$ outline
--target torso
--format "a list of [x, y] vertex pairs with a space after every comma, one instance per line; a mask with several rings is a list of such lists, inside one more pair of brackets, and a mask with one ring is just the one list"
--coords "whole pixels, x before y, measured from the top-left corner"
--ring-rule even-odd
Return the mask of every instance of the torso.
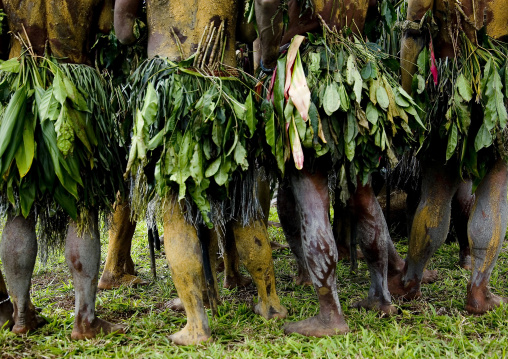
[[[90, 53], [98, 28], [99, 17], [105, 0], [3, 0], [5, 12], [8, 18], [9, 30], [15, 34], [21, 34], [26, 41], [24, 34], [25, 30], [34, 51], [38, 55], [44, 55], [46, 45], [49, 54], [65, 62], [92, 64], [92, 59]], [[21, 46], [17, 39], [12, 39], [11, 44], [10, 57], [20, 56]]]
[[148, 27], [149, 32], [148, 49], [148, 56], [152, 57], [157, 55], [176, 61], [183, 59], [175, 39], [175, 34], [178, 38], [183, 52], [183, 58], [187, 58], [196, 51], [205, 27], [213, 21], [218, 30], [222, 20], [226, 20], [225, 35], [227, 39], [225, 54], [223, 62], [227, 65], [235, 66], [235, 33], [238, 9], [238, 0], [190, 0], [186, 1], [176, 0], [148, 0], [147, 5]]
[[335, 27], [339, 30], [346, 26], [350, 27], [353, 32], [358, 34], [362, 34], [368, 9], [370, 5], [375, 4], [375, 1], [367, 0], [360, 0], [356, 1], [350, 0], [341, 0], [337, 1], [323, 0], [314, 0], [314, 15], [308, 10], [300, 17], [300, 6], [297, 0], [290, 0], [289, 5], [289, 23], [286, 31], [283, 37], [282, 44], [288, 43], [295, 35], [299, 34], [303, 35], [307, 32], [318, 31], [321, 27], [321, 23], [317, 15], [318, 13], [328, 25], [330, 27]]

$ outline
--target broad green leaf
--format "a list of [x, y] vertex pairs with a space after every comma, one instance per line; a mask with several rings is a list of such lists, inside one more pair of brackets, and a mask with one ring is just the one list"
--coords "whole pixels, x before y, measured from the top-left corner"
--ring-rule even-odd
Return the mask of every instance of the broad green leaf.
[[382, 109], [387, 110], [389, 105], [389, 100], [388, 95], [384, 87], [380, 86], [376, 89], [376, 98], [378, 103]]
[[220, 167], [216, 174], [214, 176], [215, 182], [220, 186], [224, 185], [228, 180], [229, 178], [229, 174], [231, 167], [231, 161], [230, 157], [224, 157]]
[[265, 136], [267, 143], [271, 148], [272, 155], [275, 155], [276, 151], [275, 143], [276, 143], [275, 117], [273, 109], [269, 103], [265, 100], [262, 105], [265, 116]]
[[467, 102], [471, 101], [473, 94], [472, 89], [470, 84], [466, 79], [463, 73], [461, 73], [458, 77], [456, 81], [456, 85], [455, 85], [461, 97]]
[[353, 54], [350, 54], [347, 61], [346, 72], [346, 81], [349, 85], [353, 85], [354, 83], [354, 71], [356, 70], [355, 61], [354, 62], [355, 59]]
[[56, 185], [55, 191], [53, 195], [56, 201], [73, 220], [77, 220], [77, 210], [76, 199], [67, 192], [62, 185]]
[[357, 133], [356, 128], [357, 125], [355, 116], [352, 112], [348, 112], [347, 117], [347, 124], [345, 130], [345, 142], [348, 143], [352, 141]]
[[8, 60], [0, 62], [0, 70], [13, 73], [19, 73], [20, 67], [20, 61], [15, 57]]
[[350, 99], [343, 84], [340, 84], [339, 89], [340, 107], [343, 112], [347, 112], [349, 110], [350, 104]]
[[59, 68], [58, 70], [57, 68], [55, 76], [53, 80], [53, 94], [58, 102], [62, 105], [64, 105], [67, 97], [67, 94], [64, 82], [63, 83], [62, 72]]
[[394, 95], [395, 103], [399, 106], [405, 108], [409, 106], [410, 106], [410, 104], [406, 99], [406, 98], [399, 93], [398, 89], [395, 89], [394, 91]]
[[153, 84], [150, 81], [147, 86], [147, 90], [145, 96], [141, 113], [145, 121], [144, 127], [145, 127], [147, 132], [149, 126], [155, 122], [156, 116], [158, 109], [158, 97], [157, 93], [154, 88]]
[[215, 159], [208, 167], [205, 172], [205, 177], [209, 177], [214, 176], [217, 172], [221, 164], [221, 157]]
[[34, 120], [33, 116], [26, 116], [24, 120], [23, 133], [22, 135], [23, 139], [23, 144], [19, 146], [15, 156], [20, 178], [24, 178], [30, 169], [33, 162], [35, 151], [34, 130], [34, 126], [33, 124]]
[[285, 74], [285, 70], [284, 72], [286, 61], [286, 57], [281, 57], [283, 58], [278, 59], [277, 64], [276, 77], [274, 85], [274, 107], [278, 118], [282, 118], [284, 111], [284, 92]]
[[451, 127], [451, 130], [448, 137], [448, 141], [446, 155], [446, 160], [448, 161], [453, 155], [457, 146], [457, 138], [458, 132], [457, 127], [455, 123], [453, 123]]
[[0, 130], [0, 157], [2, 157], [7, 148], [12, 144], [11, 137], [16, 124], [23, 118], [26, 109], [27, 95], [26, 85], [23, 85], [16, 91], [10, 99], [6, 109], [2, 115], [1, 119]]
[[355, 140], [353, 140], [349, 142], [344, 141], [346, 157], [349, 161], [353, 161], [355, 153], [356, 144]]
[[36, 181], [23, 181], [19, 188], [20, 201], [21, 213], [26, 219], [30, 213], [31, 208], [34, 202], [36, 194]]
[[361, 100], [361, 96], [363, 85], [363, 81], [361, 76], [356, 67], [355, 67], [353, 71], [353, 75], [354, 81], [353, 91], [354, 91], [357, 103], [360, 104]]
[[162, 145], [162, 142], [164, 138], [164, 130], [161, 130], [150, 140], [147, 146], [148, 151], [149, 150], [153, 150]]
[[367, 105], [366, 111], [366, 115], [367, 119], [371, 124], [376, 125], [378, 120], [379, 114], [377, 109], [376, 106], [369, 102]]
[[242, 170], [245, 171], [249, 168], [249, 163], [247, 159], [247, 152], [241, 142], [239, 142], [235, 148], [234, 155], [234, 159], [237, 164], [241, 166]]
[[476, 152], [485, 147], [489, 147], [491, 145], [492, 141], [492, 136], [483, 123], [479, 130], [475, 139], [475, 144], [474, 142]]
[[193, 154], [190, 163], [190, 174], [198, 186], [199, 186], [204, 177], [203, 170], [203, 156], [202, 149], [200, 143], [196, 143], [194, 146]]
[[212, 132], [212, 139], [215, 144], [219, 147], [219, 153], [221, 152], [223, 140], [224, 138], [224, 130], [222, 126], [218, 120], [214, 120], [216, 121], [213, 121]]
[[370, 61], [362, 68], [361, 72], [361, 76], [364, 80], [368, 80], [371, 77], [372, 73], [372, 64]]
[[97, 140], [94, 134], [92, 141], [92, 144], [88, 137], [86, 128], [87, 124], [86, 115], [84, 112], [77, 110], [71, 107], [68, 107], [67, 110], [68, 119], [71, 124], [73, 129], [75, 133], [79, 139], [87, 149], [90, 154], [92, 153], [92, 145], [98, 145], [97, 144]]
[[332, 82], [327, 85], [324, 96], [323, 101], [323, 107], [327, 115], [330, 116], [336, 111], [338, 110], [341, 104], [339, 92], [339, 88], [335, 82]]
[[79, 94], [79, 92], [75, 86], [67, 77], [68, 76], [63, 76], [63, 79], [67, 95], [70, 99], [74, 105], [74, 107], [78, 110], [86, 112], [90, 112], [88, 108], [87, 104], [84, 98], [80, 92]]
[[249, 129], [250, 135], [248, 138], [252, 138], [255, 132], [257, 124], [257, 119], [255, 113], [255, 108], [252, 97], [252, 93], [250, 90], [245, 103], [246, 112], [245, 110], [246, 115], [245, 118], [247, 125]]

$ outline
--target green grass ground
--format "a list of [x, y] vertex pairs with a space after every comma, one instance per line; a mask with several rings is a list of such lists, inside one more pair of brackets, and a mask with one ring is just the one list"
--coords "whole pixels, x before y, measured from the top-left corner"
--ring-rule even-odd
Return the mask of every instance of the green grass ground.
[[[464, 310], [464, 299], [469, 272], [457, 267], [458, 248], [456, 244], [444, 245], [433, 258], [429, 267], [439, 271], [439, 282], [423, 286], [423, 298], [408, 303], [394, 300], [402, 314], [388, 318], [381, 318], [378, 314], [349, 308], [350, 304], [365, 296], [370, 285], [366, 263], [360, 262], [358, 274], [350, 274], [348, 261], [340, 261], [337, 266], [339, 295], [351, 332], [347, 335], [324, 338], [308, 338], [297, 335], [285, 336], [282, 329], [284, 321], [267, 321], [253, 313], [251, 308], [257, 294], [253, 286], [242, 291], [221, 289], [222, 300], [217, 317], [211, 319], [212, 341], [201, 346], [177, 347], [167, 337], [185, 324], [185, 316], [168, 310], [164, 304], [176, 295], [164, 254], [157, 254], [157, 281], [151, 281], [145, 224], [137, 227], [132, 253], [139, 275], [152, 283], [142, 288], [123, 288], [98, 293], [97, 312], [103, 319], [129, 324], [127, 334], [102, 336], [93, 340], [75, 342], [70, 340], [73, 321], [73, 288], [63, 255], [54, 258], [45, 266], [37, 263], [33, 279], [32, 295], [34, 303], [43, 309], [42, 313], [50, 323], [25, 337], [19, 337], [7, 331], [0, 331], [0, 358], [37, 357], [141, 357], [146, 358], [193, 357], [200, 358], [239, 357], [243, 358], [288, 357], [330, 358], [345, 357], [405, 358], [410, 357], [508, 357], [508, 307], [500, 308], [483, 316], [469, 316]], [[273, 252], [278, 294], [289, 311], [289, 320], [296, 320], [314, 315], [319, 308], [312, 288], [295, 287], [291, 277], [297, 268], [288, 249], [280, 249]], [[506, 242], [492, 276], [491, 285], [495, 293], [508, 296], [508, 242]], [[282, 229], [270, 227], [269, 232], [272, 240], [284, 242]], [[402, 240], [395, 245], [403, 256], [407, 248], [407, 241]], [[107, 236], [103, 232], [102, 261], [106, 256]], [[272, 209], [271, 220], [278, 221]]]

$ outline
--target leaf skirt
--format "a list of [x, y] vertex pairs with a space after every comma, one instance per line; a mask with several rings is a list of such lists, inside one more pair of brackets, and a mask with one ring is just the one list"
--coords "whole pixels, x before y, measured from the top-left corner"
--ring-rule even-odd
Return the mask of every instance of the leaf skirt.
[[131, 179], [131, 205], [136, 216], [142, 218], [153, 201], [159, 203], [169, 196], [174, 197], [181, 203], [187, 220], [193, 224], [204, 223], [209, 227], [220, 225], [232, 219], [241, 220], [245, 226], [250, 220], [261, 218], [261, 209], [256, 198], [257, 184], [256, 180], [258, 144], [255, 95], [250, 88], [250, 79], [243, 77], [234, 69], [224, 69], [217, 73], [211, 74], [192, 69], [186, 61], [175, 63], [159, 57], [144, 61], [131, 77], [129, 84], [129, 107], [132, 111], [130, 149], [125, 176]]

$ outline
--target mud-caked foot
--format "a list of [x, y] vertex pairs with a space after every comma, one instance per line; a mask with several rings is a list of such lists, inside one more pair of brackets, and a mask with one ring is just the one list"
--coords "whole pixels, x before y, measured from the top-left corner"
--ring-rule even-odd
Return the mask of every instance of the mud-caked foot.
[[299, 286], [311, 286], [313, 285], [308, 272], [307, 270], [304, 270], [300, 268], [298, 270], [298, 275], [295, 277], [294, 278], [295, 284]]
[[279, 303], [267, 304], [260, 302], [254, 306], [254, 312], [268, 320], [271, 319], [283, 319], [287, 317], [287, 309]]
[[85, 321], [80, 325], [75, 323], [74, 328], [71, 334], [71, 339], [74, 340], [90, 339], [95, 338], [101, 331], [104, 335], [112, 333], [123, 334], [125, 333], [127, 327], [122, 324], [114, 324], [106, 321], [99, 318], [95, 318], [90, 325]]
[[25, 316], [23, 320], [19, 318], [15, 318], [15, 322], [12, 328], [12, 333], [23, 335], [29, 332], [39, 328], [48, 323], [42, 316], [40, 316], [34, 307], [25, 312]]
[[169, 338], [174, 344], [179, 345], [195, 345], [203, 343], [209, 340], [211, 336], [210, 330], [199, 330], [196, 328], [192, 328], [188, 323], [182, 330], [176, 333], [169, 336]]
[[252, 279], [249, 277], [244, 276], [240, 274], [238, 274], [233, 276], [225, 275], [224, 280], [223, 287], [227, 289], [242, 288], [244, 288], [248, 286], [252, 283]]
[[13, 307], [12, 302], [8, 301], [0, 305], [0, 329], [4, 328], [5, 329], [12, 329], [10, 328], [14, 325], [13, 314]]
[[339, 315], [331, 319], [325, 320], [319, 315], [304, 320], [296, 322], [289, 322], [284, 325], [284, 330], [285, 334], [297, 333], [306, 336], [321, 337], [348, 333], [349, 328], [343, 316]]
[[179, 297], [167, 301], [165, 306], [169, 309], [173, 311], [180, 312], [184, 312], [185, 310], [183, 303]]
[[468, 285], [466, 304], [465, 307], [466, 311], [472, 314], [483, 314], [487, 312], [496, 308], [502, 304], [507, 305], [508, 303], [508, 298], [499, 296], [492, 293], [487, 288], [471, 290], [470, 285]]
[[400, 297], [405, 300], [410, 300], [422, 297], [421, 296], [420, 286], [415, 279], [415, 281], [411, 281], [405, 284], [403, 283], [402, 276], [402, 272], [397, 274], [389, 277], [388, 280], [388, 287], [389, 291], [392, 296]]
[[385, 315], [389, 316], [397, 314], [398, 309], [390, 303], [385, 303], [377, 298], [366, 298], [366, 299], [353, 303], [351, 307], [358, 309], [364, 308], [367, 310], [371, 310], [379, 312]]
[[436, 282], [438, 279], [438, 274], [437, 270], [424, 270], [423, 276], [421, 282], [423, 284], [427, 284]]
[[136, 276], [129, 274], [125, 274], [118, 276], [109, 275], [105, 272], [101, 277], [97, 288], [104, 290], [108, 290], [121, 287], [121, 286], [125, 286], [134, 287], [146, 285], [149, 283], [145, 281]]
[[472, 268], [472, 263], [471, 256], [469, 255], [463, 255], [461, 254], [459, 258], [459, 260], [458, 265], [462, 268], [466, 270], [471, 270]]

